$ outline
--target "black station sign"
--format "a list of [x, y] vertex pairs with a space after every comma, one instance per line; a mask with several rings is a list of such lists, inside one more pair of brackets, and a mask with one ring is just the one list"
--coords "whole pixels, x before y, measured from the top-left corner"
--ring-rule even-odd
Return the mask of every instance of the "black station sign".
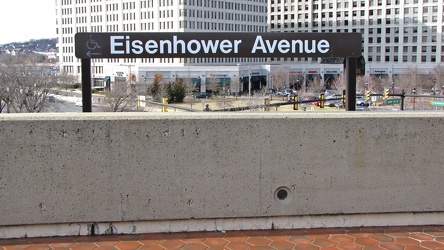
[[75, 38], [75, 54], [77, 58], [85, 59], [92, 58], [220, 58], [259, 57], [355, 57], [361, 56], [362, 46], [362, 37], [360, 33], [241, 33], [237, 32], [229, 33], [225, 32], [191, 33], [178, 32], [164, 33], [76, 33]]

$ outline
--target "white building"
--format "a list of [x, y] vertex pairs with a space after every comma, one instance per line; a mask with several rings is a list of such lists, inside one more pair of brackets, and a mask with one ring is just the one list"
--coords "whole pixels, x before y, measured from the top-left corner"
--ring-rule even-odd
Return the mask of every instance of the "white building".
[[[267, 0], [105, 0], [56, 0], [57, 27], [60, 67], [62, 72], [81, 76], [81, 61], [75, 57], [74, 35], [78, 32], [218, 32], [267, 32]], [[258, 68], [265, 63], [265, 59], [252, 58], [238, 59], [230, 58], [226, 59], [212, 58], [186, 59], [160, 58], [145, 58], [141, 59], [92, 59], [93, 86], [103, 86], [103, 80], [109, 79], [113, 81], [120, 77], [138, 82], [152, 82], [155, 74], [161, 74], [165, 81], [172, 80], [176, 77], [186, 77], [193, 78], [193, 81], [205, 82], [207, 77], [218, 78], [225, 82], [230, 82], [233, 77], [240, 78], [240, 73], [247, 72], [245, 65]], [[202, 84], [201, 90], [205, 91], [205, 84]]]
[[[80, 75], [80, 60], [74, 57], [74, 34], [78, 32], [212, 32], [216, 31], [231, 32], [360, 32], [363, 37], [363, 58], [366, 62], [364, 75], [386, 76], [390, 79], [410, 68], [415, 68], [423, 74], [428, 74], [439, 64], [444, 65], [443, 0], [205, 0], [56, 0], [60, 70], [70, 74]], [[250, 72], [254, 80], [253, 89], [272, 83], [271, 72], [283, 69], [294, 75], [303, 75], [306, 79], [310, 75], [320, 75], [324, 80], [339, 75], [344, 71], [343, 64], [322, 63], [320, 58], [223, 59], [211, 58], [187, 59], [147, 59], [94, 59], [92, 63], [95, 85], [103, 85], [103, 79], [131, 78], [137, 82], [152, 82], [155, 74], [160, 73], [165, 81], [172, 80], [176, 77], [188, 78], [205, 83], [207, 78], [218, 78], [225, 82], [237, 77], [245, 81]], [[205, 92], [205, 84], [201, 84], [201, 90]]]
[[[410, 68], [415, 68], [424, 74], [430, 73], [438, 64], [444, 65], [444, 28], [443, 23], [444, 13], [443, 0], [309, 0], [269, 0], [269, 32], [360, 32], [363, 37], [363, 57], [366, 63], [365, 70], [365, 75], [387, 76], [391, 79], [393, 75], [399, 74]], [[295, 58], [294, 60], [274, 58], [270, 61], [271, 65], [286, 63], [290, 71], [317, 74], [339, 74], [343, 69], [342, 65], [326, 64], [321, 64], [321, 59], [303, 58]]]

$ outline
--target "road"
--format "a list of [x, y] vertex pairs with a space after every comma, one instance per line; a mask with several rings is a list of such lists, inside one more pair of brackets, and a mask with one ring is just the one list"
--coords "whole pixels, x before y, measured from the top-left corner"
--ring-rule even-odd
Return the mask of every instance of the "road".
[[[75, 102], [82, 99], [82, 92], [66, 91], [60, 90], [51, 94], [51, 95], [55, 97], [56, 102], [47, 102], [46, 107], [44, 112], [83, 112], [83, 108], [75, 105]], [[102, 96], [93, 96], [92, 112], [102, 112], [102, 107], [96, 103], [93, 102]]]

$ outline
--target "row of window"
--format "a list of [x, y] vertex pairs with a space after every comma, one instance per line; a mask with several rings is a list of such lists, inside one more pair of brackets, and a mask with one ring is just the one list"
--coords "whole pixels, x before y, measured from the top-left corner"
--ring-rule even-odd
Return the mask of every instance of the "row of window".
[[[408, 54], [417, 53], [418, 51], [418, 46], [414, 45], [416, 46], [402, 46], [402, 52]], [[421, 46], [421, 52], [426, 53], [428, 52], [435, 53], [437, 52], [437, 46]], [[385, 50], [384, 51], [387, 53], [398, 53], [400, 47], [398, 46], [385, 46]], [[371, 53], [375, 52], [380, 54], [383, 50], [380, 46], [369, 46], [368, 48], [368, 52]], [[441, 46], [441, 50], [444, 51], [444, 46]]]
[[[351, 3], [348, 0], [344, 1], [334, 1], [330, 2], [328, 6], [330, 9], [334, 7], [334, 3], [336, 3], [336, 7], [341, 9], [343, 5], [345, 7], [343, 8], [354, 7], [352, 8], [370, 6], [368, 7], [377, 6], [384, 6], [384, 4], [383, 0], [363, 0], [359, 1], [355, 0], [352, 3], [352, 5], [349, 4]], [[279, 0], [275, 1], [276, 0], [271, 0], [271, 5], [280, 4], [282, 3], [287, 4], [289, 3], [294, 4], [296, 0], [282, 0], [284, 1]], [[396, 5], [400, 5], [402, 1], [398, 0], [386, 0], [386, 4], [387, 6]], [[403, 3], [406, 4], [417, 4], [421, 1], [419, 0], [404, 0]], [[436, 3], [440, 1], [438, 0], [422, 0], [422, 4], [432, 3]], [[301, 3], [311, 4], [312, 2], [313, 1], [305, 0], [298, 0], [299, 5], [301, 5]], [[326, 4], [324, 1], [321, 5], [321, 9], [326, 9]], [[313, 4], [313, 6], [319, 7], [318, 6], [318, 4]]]
[[[265, 6], [251, 5], [250, 5], [243, 3], [239, 3], [235, 1], [231, 2], [224, 0], [226, 1], [210, 0], [180, 0], [179, 4], [182, 5], [213, 8], [224, 9], [233, 10], [252, 11], [261, 12], [266, 10]], [[268, 0], [256, 0], [252, 1], [249, 2], [253, 2], [265, 4]], [[163, 6], [169, 6], [167, 5], [160, 5]]]
[[102, 32], [102, 26], [91, 26], [91, 32]]
[[[437, 36], [435, 35], [431, 36], [422, 36], [421, 42], [424, 43], [436, 43], [437, 41]], [[404, 36], [403, 38], [403, 42], [406, 43], [417, 43], [418, 41], [417, 36]], [[397, 37], [390, 36], [386, 36], [385, 38], [385, 42], [388, 43], [399, 43], [400, 38], [396, 36]], [[369, 43], [381, 43], [383, 39], [380, 37], [369, 37]], [[441, 42], [444, 42], [444, 36], [441, 40]]]
[[[179, 4], [186, 6], [194, 6], [208, 8], [213, 8], [233, 10], [239, 10], [244, 11], [266, 13], [266, 6], [251, 5], [249, 4], [233, 2], [211, 0], [181, 0]], [[155, 7], [153, 0], [140, 0], [139, 5], [140, 8], [150, 8]], [[123, 2], [122, 5], [123, 10], [130, 10], [136, 8], [136, 2]], [[159, 0], [159, 7], [164, 7], [175, 6], [173, 0]], [[119, 3], [113, 3], [111, 4], [106, 4], [106, 11], [119, 11]], [[92, 5], [91, 8], [91, 12], [102, 12], [102, 5]], [[62, 5], [70, 5], [72, 4], [71, 0], [62, 0]], [[83, 4], [87, 4], [87, 0], [76, 0], [77, 5]], [[266, 3], [266, 0], [256, 0], [253, 2]], [[78, 8], [86, 8], [86, 6]]]
[[[61, 5], [72, 5], [72, 0], [62, 0], [61, 3]], [[80, 1], [78, 0], [76, 0], [76, 2], [77, 4], [77, 1]], [[87, 1], [85, 0], [81, 0], [82, 1]]]
[[[219, 63], [223, 62], [228, 63], [244, 63], [265, 62], [265, 60], [260, 58], [179, 58], [180, 63]], [[141, 63], [155, 63], [155, 58], [109, 58], [107, 59], [92, 59], [92, 63], [102, 63], [105, 61], [108, 63], [137, 63], [139, 59]], [[159, 58], [159, 63], [174, 63], [175, 58]], [[93, 72], [98, 74], [103, 73], [100, 68], [103, 66], [93, 66]]]
[[[416, 62], [414, 63], [422, 62], [424, 63], [429, 62], [437, 62], [437, 58], [440, 58], [441, 62], [444, 62], [444, 56], [428, 55], [424, 55], [420, 57], [420, 61], [418, 61], [418, 57], [415, 55], [405, 55], [403, 56], [402, 57], [402, 62]], [[390, 55], [392, 56], [385, 56], [385, 57], [378, 55], [376, 57], [369, 55], [368, 60], [368, 62], [395, 62], [400, 62], [399, 57], [395, 55], [396, 56]], [[382, 61], [382, 57], [383, 58], [385, 59]]]
[[102, 6], [100, 5], [94, 5], [90, 7], [90, 9], [91, 13], [102, 12]]
[[74, 47], [70, 46], [70, 47], [63, 46], [62, 49], [63, 53], [74, 53]]
[[[72, 15], [72, 8], [63, 8], [61, 9], [62, 15]], [[56, 13], [57, 15], [57, 11], [56, 9]]]
[[135, 2], [125, 2], [127, 3], [123, 3], [123, 10], [128, 10], [135, 9]]
[[[74, 67], [72, 66], [63, 66], [63, 72], [69, 74], [79, 73], [82, 72], [81, 70], [76, 72], [74, 72]], [[64, 62], [66, 62], [64, 57], [63, 63]]]
[[[377, 53], [379, 54], [382, 52], [396, 54], [400, 51], [400, 46], [387, 46], [383, 47], [379, 46], [368, 46], [368, 52], [369, 54], [373, 53]], [[418, 46], [402, 46], [402, 52], [406, 54], [414, 54], [418, 52]], [[432, 55], [437, 52], [437, 46], [420, 46], [422, 54], [423, 53], [428, 53]], [[441, 46], [441, 50], [444, 51], [444, 46]]]
[[[369, 18], [378, 16], [379, 17], [388, 17], [393, 13], [399, 18], [400, 14], [399, 9], [385, 9], [385, 14], [381, 8], [377, 10], [368, 10], [367, 15], [365, 10], [357, 11], [323, 11], [319, 13], [315, 12], [297, 13], [291, 13], [295, 11], [290, 11], [290, 13], [278, 11], [274, 12], [272, 9], [271, 20], [275, 19], [274, 17], [285, 16], [285, 20], [289, 18], [294, 19], [297, 14], [298, 19], [304, 19], [302, 18], [308, 19], [310, 15], [310, 17], [315, 19], [322, 18], [326, 18], [328, 17], [333, 18], [335, 15], [337, 18], [344, 17], [349, 17], [350, 12], [353, 17], [362, 17]], [[403, 16], [410, 14], [414, 14], [410, 16], [418, 15], [417, 8], [406, 8], [404, 11]], [[423, 11], [423, 14], [427, 13], [431, 13], [431, 16], [438, 16], [438, 10], [436, 6], [432, 7], [429, 8], [433, 11]], [[409, 11], [407, 11], [413, 9], [413, 13]], [[374, 12], [378, 13], [375, 16]], [[423, 8], [430, 9], [425, 7]]]
[[136, 18], [136, 14], [134, 13], [123, 13], [122, 16], [123, 14], [123, 19], [124, 21], [129, 20], [135, 20]]
[[[179, 25], [181, 29], [202, 30], [213, 30], [228, 31], [251, 32], [266, 32], [266, 27], [258, 27], [254, 25], [236, 24], [216, 23], [208, 22], [186, 21], [180, 21]], [[174, 22], [170, 21], [166, 22], [158, 22], [158, 29], [163, 30], [169, 30], [174, 29]], [[154, 30], [155, 28], [153, 21], [146, 23], [140, 23], [140, 30], [143, 31]], [[131, 24], [123, 24], [122, 28], [124, 32], [125, 31], [136, 31], [136, 23]], [[106, 32], [119, 32], [120, 25], [114, 24], [116, 25], [106, 25]], [[96, 26], [92, 25], [94, 26], [90, 26], [90, 32], [103, 32], [101, 25]], [[83, 26], [77, 27], [76, 32], [88, 32], [87, 27]], [[68, 30], [64, 30], [64, 34], [72, 34], [72, 27]]]
[[[295, 22], [286, 22], [282, 23], [281, 21], [270, 22], [270, 26], [272, 29], [276, 28], [280, 29], [281, 28], [292, 28], [299, 27], [297, 28], [312, 27], [326, 27], [345, 26], [349, 26], [350, 24], [353, 26], [373, 26], [380, 27], [383, 23], [382, 19], [378, 19], [375, 23], [372, 19], [368, 20], [362, 19], [358, 20], [354, 19], [350, 20], [344, 20], [340, 20], [332, 21], [322, 21], [320, 22], [316, 21], [308, 22], [310, 21], [301, 22], [303, 21]], [[417, 18], [410, 19], [406, 18], [402, 21], [406, 25], [411, 24], [416, 25], [420, 23]], [[385, 20], [385, 25], [393, 25], [391, 24], [399, 25], [401, 20], [396, 19], [392, 23], [390, 19]], [[430, 25], [431, 23], [437, 23], [437, 19], [434, 18], [430, 23], [425, 16], [421, 25]]]
[[72, 43], [70, 44], [74, 43], [74, 38], [71, 36], [67, 37], [62, 37], [62, 43], [65, 44]]
[[180, 21], [179, 24], [179, 28], [183, 29], [200, 30], [212, 30], [225, 31], [248, 32], [266, 32], [266, 28], [265, 26], [259, 27], [255, 25], [242, 24], [222, 23], [209, 22], [187, 21]]

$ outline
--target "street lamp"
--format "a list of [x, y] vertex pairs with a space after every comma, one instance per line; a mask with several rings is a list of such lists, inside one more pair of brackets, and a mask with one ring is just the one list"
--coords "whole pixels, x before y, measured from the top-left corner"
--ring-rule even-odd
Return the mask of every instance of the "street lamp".
[[[415, 96], [413, 96], [413, 110], [415, 110]], [[416, 95], [416, 88], [413, 88], [412, 90], [412, 94], [415, 95]]]
[[[249, 100], [249, 104], [251, 104], [251, 72], [250, 65], [248, 65], [248, 92]], [[237, 66], [239, 66], [241, 71], [242, 64], [238, 63]], [[243, 69], [241, 74], [242, 76], [242, 84], [243, 82]]]
[[394, 86], [395, 82], [393, 80], [392, 82], [392, 93], [394, 94], [395, 93], [394, 90]]
[[273, 84], [272, 79], [273, 81], [273, 76], [270, 76], [270, 89], [273, 90]]
[[130, 86], [131, 84], [132, 78], [131, 67], [136, 65], [126, 64], [120, 64], [120, 66], [127, 66], [129, 69], [128, 77], [129, 81]]
[[433, 91], [435, 95], [437, 89], [436, 86], [436, 79], [434, 79], [433, 82], [433, 87], [434, 91]]
[[251, 106], [251, 72], [250, 65], [248, 65], [248, 82], [249, 86], [248, 84], [249, 92], [249, 103]]
[[303, 80], [304, 90], [305, 88], [304, 92], [307, 92], [307, 84], [306, 79], [305, 72], [303, 72]]

